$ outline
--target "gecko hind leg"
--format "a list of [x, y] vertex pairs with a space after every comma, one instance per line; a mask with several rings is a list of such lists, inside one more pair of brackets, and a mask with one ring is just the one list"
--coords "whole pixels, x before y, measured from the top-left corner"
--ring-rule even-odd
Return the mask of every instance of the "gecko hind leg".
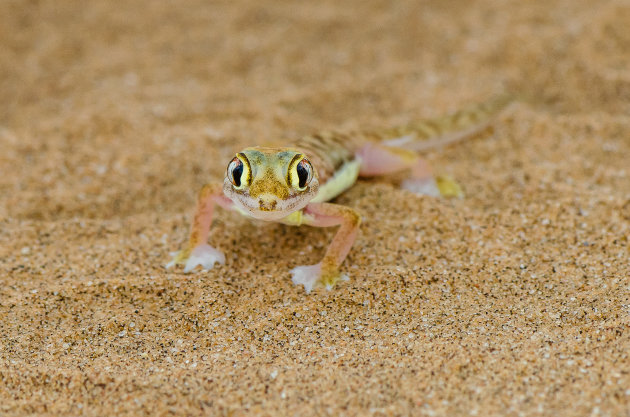
[[431, 168], [427, 161], [414, 152], [406, 149], [378, 144], [371, 143], [361, 148], [357, 153], [363, 162], [359, 176], [375, 176], [392, 174], [407, 170], [411, 171], [410, 176], [402, 182], [402, 188], [420, 195], [428, 195], [438, 197], [462, 197], [463, 193], [460, 186], [449, 176], [434, 176]]

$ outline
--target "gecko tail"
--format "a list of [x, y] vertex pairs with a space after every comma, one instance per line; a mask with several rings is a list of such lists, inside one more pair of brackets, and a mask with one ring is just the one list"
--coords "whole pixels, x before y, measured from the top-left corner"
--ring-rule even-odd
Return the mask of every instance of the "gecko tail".
[[503, 94], [485, 102], [468, 107], [448, 115], [432, 119], [423, 120], [388, 130], [382, 135], [393, 139], [383, 140], [382, 144], [389, 147], [403, 148], [417, 152], [445, 146], [472, 136], [486, 128], [516, 100], [514, 95]]

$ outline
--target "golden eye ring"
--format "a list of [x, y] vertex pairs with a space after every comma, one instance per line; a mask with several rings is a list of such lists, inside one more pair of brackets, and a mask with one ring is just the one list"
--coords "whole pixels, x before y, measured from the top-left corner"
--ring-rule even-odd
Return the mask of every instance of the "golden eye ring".
[[297, 188], [300, 190], [304, 190], [310, 183], [313, 177], [313, 168], [310, 162], [306, 158], [302, 158], [296, 166], [296, 170], [298, 181]]
[[248, 183], [249, 173], [249, 167], [239, 156], [235, 156], [228, 165], [227, 170], [227, 176], [230, 181], [236, 190], [244, 187]]

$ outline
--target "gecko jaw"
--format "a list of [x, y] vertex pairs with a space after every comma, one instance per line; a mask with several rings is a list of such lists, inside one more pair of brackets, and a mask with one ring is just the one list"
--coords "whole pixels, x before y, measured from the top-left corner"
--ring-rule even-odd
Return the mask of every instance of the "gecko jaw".
[[264, 199], [258, 198], [254, 198], [246, 195], [237, 194], [228, 196], [234, 203], [238, 207], [250, 216], [260, 220], [271, 221], [277, 221], [305, 207], [311, 199], [311, 196], [305, 195], [298, 195], [290, 197], [286, 200], [282, 200], [275, 197], [266, 195]]

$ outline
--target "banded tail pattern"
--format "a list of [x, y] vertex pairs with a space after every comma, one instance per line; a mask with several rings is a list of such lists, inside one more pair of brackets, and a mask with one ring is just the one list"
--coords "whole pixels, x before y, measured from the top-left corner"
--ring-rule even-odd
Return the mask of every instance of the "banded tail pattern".
[[497, 116], [514, 101], [514, 96], [508, 95], [502, 95], [483, 103], [474, 105], [445, 116], [413, 122], [403, 126], [384, 130], [379, 133], [383, 140], [383, 145], [404, 148], [415, 151], [420, 151], [449, 144], [465, 138], [486, 128], [493, 120]]
[[405, 151], [416, 152], [446, 145], [465, 138], [480, 131], [489, 125], [495, 117], [513, 101], [513, 96], [504, 95], [480, 104], [477, 104], [448, 115], [431, 119], [422, 120], [398, 127], [373, 131], [340, 132], [336, 131], [324, 131], [302, 137], [290, 146], [308, 155], [312, 160], [313, 165], [317, 167], [320, 179], [324, 182], [333, 176], [342, 165], [355, 159], [356, 152], [368, 143], [379, 143], [386, 147], [393, 148], [398, 148]]

